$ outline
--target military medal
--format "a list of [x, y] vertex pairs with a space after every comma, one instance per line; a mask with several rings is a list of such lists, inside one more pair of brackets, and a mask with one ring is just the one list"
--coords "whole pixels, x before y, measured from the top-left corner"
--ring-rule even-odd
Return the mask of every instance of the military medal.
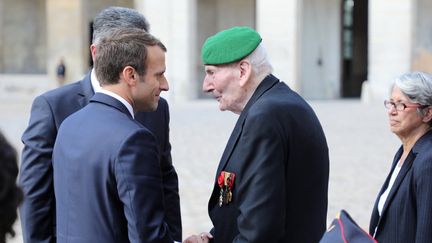
[[235, 178], [235, 174], [231, 172], [222, 171], [219, 176], [218, 179], [218, 184], [220, 188], [219, 205], [221, 207], [224, 205], [226, 205], [232, 201], [232, 191], [234, 183]]

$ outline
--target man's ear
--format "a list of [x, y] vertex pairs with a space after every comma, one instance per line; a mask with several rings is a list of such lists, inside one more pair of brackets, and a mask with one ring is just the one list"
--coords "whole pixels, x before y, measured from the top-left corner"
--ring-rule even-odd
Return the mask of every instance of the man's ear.
[[245, 85], [250, 79], [252, 71], [252, 66], [250, 62], [246, 60], [243, 60], [239, 62], [240, 76], [240, 85], [241, 87], [245, 86]]
[[133, 67], [129, 66], [126, 66], [123, 70], [121, 74], [126, 83], [130, 86], [135, 86], [138, 81], [138, 75]]
[[91, 54], [92, 58], [92, 60], [95, 60], [96, 50], [96, 45], [95, 44], [91, 44], [90, 49]]

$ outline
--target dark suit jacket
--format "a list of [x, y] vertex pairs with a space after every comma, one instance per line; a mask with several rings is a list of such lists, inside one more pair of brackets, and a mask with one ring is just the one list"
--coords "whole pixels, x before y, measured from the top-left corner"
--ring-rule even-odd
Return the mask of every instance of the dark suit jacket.
[[[28, 243], [41, 242], [55, 242], [55, 207], [54, 190], [52, 180], [52, 151], [59, 127], [65, 118], [87, 105], [94, 93], [90, 83], [90, 71], [83, 80], [45, 93], [37, 97], [33, 102], [29, 124], [22, 137], [24, 145], [20, 170], [19, 182], [25, 194], [25, 199], [21, 207], [20, 212], [24, 242]], [[148, 113], [136, 113], [136, 119], [153, 132], [159, 142], [161, 154], [161, 165], [163, 177], [166, 212], [167, 221], [175, 240], [180, 241], [182, 237], [179, 196], [178, 191], [178, 178], [171, 160], [171, 148], [169, 140], [169, 112], [167, 102], [161, 98], [157, 111]]]
[[371, 217], [369, 232], [373, 235], [375, 231], [376, 226], [378, 226], [375, 238], [380, 242], [403, 243], [421, 243], [432, 242], [432, 131], [429, 131], [418, 140], [410, 152], [403, 165], [391, 189], [382, 211], [382, 216], [380, 217], [377, 209], [378, 201], [382, 193], [386, 190], [392, 173], [401, 156], [403, 151], [402, 146], [395, 155], [391, 170], [381, 190], [378, 195]]
[[[327, 199], [329, 164], [328, 148], [321, 125], [312, 109], [298, 94], [294, 92], [286, 85], [270, 74], [262, 81], [242, 112], [229, 139], [217, 170], [213, 192], [209, 201], [209, 214], [214, 226], [212, 230], [215, 242], [272, 242], [315, 243], [319, 241], [326, 228]], [[221, 171], [234, 172], [236, 176], [233, 188], [232, 202], [226, 205], [219, 206], [220, 189], [217, 182], [217, 178]]]
[[57, 242], [82, 243], [154, 242], [173, 242], [165, 220], [162, 178], [159, 156], [158, 145], [154, 136], [149, 130], [133, 119], [126, 107], [118, 100], [105, 94], [96, 93], [87, 106], [65, 119], [59, 129], [53, 152], [53, 168], [57, 215]]

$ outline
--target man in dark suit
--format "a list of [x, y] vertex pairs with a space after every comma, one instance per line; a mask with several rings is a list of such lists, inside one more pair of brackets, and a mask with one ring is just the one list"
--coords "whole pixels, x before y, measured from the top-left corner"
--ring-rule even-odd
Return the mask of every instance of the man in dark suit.
[[[87, 105], [90, 99], [100, 87], [93, 69], [81, 81], [58, 88], [38, 96], [33, 102], [29, 125], [22, 136], [22, 140], [24, 144], [19, 182], [25, 194], [25, 199], [21, 207], [20, 212], [24, 242], [28, 243], [39, 242], [55, 242], [55, 230], [55, 201], [52, 170], [52, 152], [58, 129], [65, 118]], [[169, 140], [169, 111], [167, 102], [160, 97], [158, 108], [155, 112], [138, 112], [134, 118], [149, 129], [156, 137], [159, 144], [160, 156], [160, 164], [162, 171], [164, 192], [166, 221], [175, 240], [181, 241], [182, 237], [179, 196], [178, 191], [178, 178], [171, 160], [171, 148]], [[117, 7], [111, 7], [104, 10], [95, 17], [93, 24], [94, 34], [91, 48], [93, 59], [95, 54], [98, 39], [105, 35], [109, 35], [112, 30], [118, 28], [137, 28], [148, 30], [149, 26], [143, 15], [132, 9]]]
[[311, 107], [284, 83], [271, 74], [272, 69], [261, 43], [261, 36], [255, 31], [247, 27], [236, 27], [223, 31], [207, 39], [202, 49], [202, 60], [205, 66], [206, 75], [203, 84], [203, 90], [211, 94], [218, 100], [220, 110], [228, 110], [240, 115], [228, 142], [218, 167], [213, 191], [208, 204], [209, 214], [214, 226], [210, 233], [190, 236], [185, 242], [207, 242], [211, 239], [215, 242], [272, 242], [315, 243], [319, 241], [326, 228], [327, 198], [329, 164], [328, 149], [325, 136], [319, 121]]
[[168, 91], [168, 83], [165, 77], [165, 47], [160, 41], [144, 30], [133, 28], [122, 28], [103, 38], [97, 46], [95, 60], [95, 72], [103, 89], [91, 98], [89, 104], [64, 120], [59, 129], [53, 152], [53, 168], [57, 215], [57, 242], [82, 243], [102, 242], [106, 243], [127, 242], [174, 242], [165, 221], [163, 185], [157, 140], [152, 132], [134, 119], [134, 114], [139, 111], [155, 111], [158, 105], [161, 91]]

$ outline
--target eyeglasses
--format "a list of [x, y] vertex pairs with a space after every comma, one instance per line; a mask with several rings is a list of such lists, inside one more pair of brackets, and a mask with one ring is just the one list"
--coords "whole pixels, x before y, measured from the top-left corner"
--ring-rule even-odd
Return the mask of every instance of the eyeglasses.
[[429, 106], [430, 105], [426, 105], [416, 104], [408, 105], [404, 103], [398, 102], [397, 103], [387, 100], [385, 100], [384, 103], [385, 108], [389, 109], [394, 108], [398, 111], [403, 111], [407, 108], [425, 108]]

